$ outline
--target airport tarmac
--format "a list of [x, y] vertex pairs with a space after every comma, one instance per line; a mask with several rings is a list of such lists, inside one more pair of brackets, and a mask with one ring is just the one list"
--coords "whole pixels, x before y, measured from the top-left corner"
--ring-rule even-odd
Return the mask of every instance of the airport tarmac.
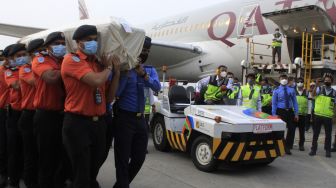
[[[336, 188], [336, 153], [332, 153], [332, 158], [326, 158], [325, 153], [323, 149], [324, 135], [321, 135], [319, 141], [319, 148], [317, 156], [311, 158], [308, 154], [310, 149], [312, 134], [307, 132], [306, 145], [306, 152], [299, 151], [296, 145], [292, 151], [293, 155], [279, 158], [268, 166], [260, 167], [244, 167], [228, 170], [223, 168], [213, 173], [205, 173], [200, 171], [195, 168], [190, 158], [187, 154], [179, 152], [172, 152], [164, 153], [155, 150], [152, 140], [150, 139], [148, 148], [149, 152], [145, 163], [141, 171], [132, 183], [130, 187], [135, 188], [224, 188], [282, 188]], [[111, 188], [115, 181], [115, 172], [113, 150], [112, 148], [108, 159], [102, 168], [99, 175], [99, 182], [103, 188]]]

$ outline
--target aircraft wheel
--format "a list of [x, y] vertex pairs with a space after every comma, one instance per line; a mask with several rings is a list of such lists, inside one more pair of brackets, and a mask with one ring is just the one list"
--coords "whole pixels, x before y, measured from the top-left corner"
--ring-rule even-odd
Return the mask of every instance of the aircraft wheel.
[[162, 116], [159, 116], [154, 118], [152, 132], [153, 142], [156, 149], [160, 151], [168, 151], [170, 148], [169, 142], [168, 142], [166, 133], [166, 129], [164, 119]]
[[200, 136], [194, 140], [193, 145], [192, 143], [191, 154], [192, 160], [197, 169], [198, 169], [205, 172], [211, 172], [216, 170], [218, 165], [218, 161], [213, 157], [212, 150], [212, 142], [210, 138], [206, 136]]

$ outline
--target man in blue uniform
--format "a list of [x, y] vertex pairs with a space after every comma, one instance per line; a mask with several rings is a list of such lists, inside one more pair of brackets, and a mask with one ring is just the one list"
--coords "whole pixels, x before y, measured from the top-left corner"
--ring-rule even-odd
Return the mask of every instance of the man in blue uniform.
[[[151, 88], [154, 92], [158, 92], [161, 88], [160, 81], [156, 78], [147, 73], [142, 64], [148, 57], [142, 53], [140, 56], [141, 61], [139, 65], [132, 69], [121, 74], [117, 95], [116, 108], [115, 116], [116, 120], [115, 135], [115, 153], [116, 173], [117, 181], [113, 188], [129, 188], [129, 185], [137, 174], [145, 160], [148, 138], [146, 125], [144, 115], [145, 101], [144, 90], [145, 86]], [[144, 47], [148, 45], [149, 40], [146, 40]], [[143, 48], [143, 52], [145, 51], [149, 52], [149, 49]]]
[[[292, 121], [298, 122], [298, 105], [296, 97], [296, 93], [294, 89], [293, 88], [288, 86], [288, 79], [287, 75], [281, 75], [280, 78], [280, 84], [281, 84], [278, 88], [274, 90], [272, 100], [272, 115], [278, 115], [282, 120], [286, 122], [288, 131], [287, 130], [286, 141], [286, 154], [291, 155], [291, 153], [290, 149], [292, 149], [295, 133], [295, 125]], [[293, 110], [294, 107], [294, 112]]]

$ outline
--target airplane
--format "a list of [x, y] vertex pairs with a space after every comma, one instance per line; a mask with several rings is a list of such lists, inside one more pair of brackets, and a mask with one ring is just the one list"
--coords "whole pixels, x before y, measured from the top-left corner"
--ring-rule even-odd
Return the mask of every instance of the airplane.
[[[159, 68], [163, 66], [168, 66], [169, 76], [190, 81], [194, 81], [214, 73], [217, 66], [224, 64], [238, 77], [243, 75], [242, 62], [254, 63], [254, 65], [272, 63], [271, 50], [270, 45], [272, 41], [274, 29], [279, 28], [284, 35], [282, 50], [282, 64], [292, 64], [297, 57], [301, 57], [302, 53], [308, 47], [302, 47], [303, 42], [308, 38], [302, 38], [302, 32], [312, 33], [315, 39], [307, 43], [312, 44], [311, 50], [314, 57], [314, 67], [320, 70], [330, 69], [332, 71], [336, 70], [335, 64], [336, 28], [336, 0], [229, 0], [220, 4], [181, 14], [149, 23], [136, 26], [145, 30], [147, 35], [153, 38], [153, 45], [147, 63]], [[4, 24], [0, 24], [0, 34], [9, 36], [22, 37], [43, 31], [45, 29]], [[88, 18], [87, 11], [83, 0], [79, 0], [82, 18]], [[321, 57], [321, 53], [328, 57]], [[315, 50], [321, 48], [322, 44], [323, 50]]]

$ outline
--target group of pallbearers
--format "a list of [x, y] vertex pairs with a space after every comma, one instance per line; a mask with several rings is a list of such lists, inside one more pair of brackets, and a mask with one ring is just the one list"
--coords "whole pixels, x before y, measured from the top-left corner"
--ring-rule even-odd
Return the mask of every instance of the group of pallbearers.
[[[72, 39], [76, 41], [78, 51], [66, 54], [65, 39], [63, 32], [54, 32], [49, 34], [46, 39], [36, 39], [29, 42], [28, 46], [18, 43], [6, 47], [0, 54], [0, 176], [0, 187], [18, 188], [22, 177], [27, 188], [64, 188], [69, 180], [74, 188], [100, 188], [96, 179], [100, 168], [106, 160], [113, 138], [115, 138], [115, 157], [117, 180], [115, 188], [127, 188], [140, 169], [145, 159], [148, 137], [143, 113], [145, 104], [144, 88], [149, 88], [155, 92], [159, 91], [161, 86], [154, 68], [142, 65], [146, 61], [151, 45], [151, 39], [146, 37], [142, 52], [139, 58], [139, 63], [136, 67], [126, 71], [120, 71], [120, 59], [115, 55], [111, 56], [103, 55], [100, 60], [96, 55], [99, 44], [97, 40], [97, 27], [90, 25], [82, 25], [74, 33]], [[112, 119], [112, 101], [113, 103], [114, 116]]]
[[262, 78], [260, 74], [249, 74], [246, 76], [247, 84], [241, 85], [237, 80], [233, 78], [233, 74], [228, 72], [227, 67], [223, 65], [218, 67], [215, 75], [207, 77], [197, 82], [195, 100], [196, 104], [206, 104], [211, 105], [215, 104], [230, 105], [239, 105], [254, 109], [271, 115], [280, 117], [287, 124], [286, 147], [286, 154], [292, 155], [290, 150], [293, 149], [296, 128], [299, 128], [299, 150], [304, 152], [305, 133], [312, 124], [313, 138], [311, 150], [309, 155], [314, 156], [317, 151], [317, 142], [322, 126], [325, 126], [325, 145], [326, 157], [331, 157], [331, 152], [336, 152], [336, 135], [333, 149], [332, 146], [332, 121], [334, 117], [334, 109], [336, 101], [336, 92], [331, 86], [334, 80], [332, 75], [327, 73], [324, 76], [311, 83], [309, 88], [304, 88], [304, 79], [300, 78], [296, 79], [290, 78], [286, 75], [281, 75], [279, 79], [279, 84], [275, 85], [271, 85], [267, 78]]

